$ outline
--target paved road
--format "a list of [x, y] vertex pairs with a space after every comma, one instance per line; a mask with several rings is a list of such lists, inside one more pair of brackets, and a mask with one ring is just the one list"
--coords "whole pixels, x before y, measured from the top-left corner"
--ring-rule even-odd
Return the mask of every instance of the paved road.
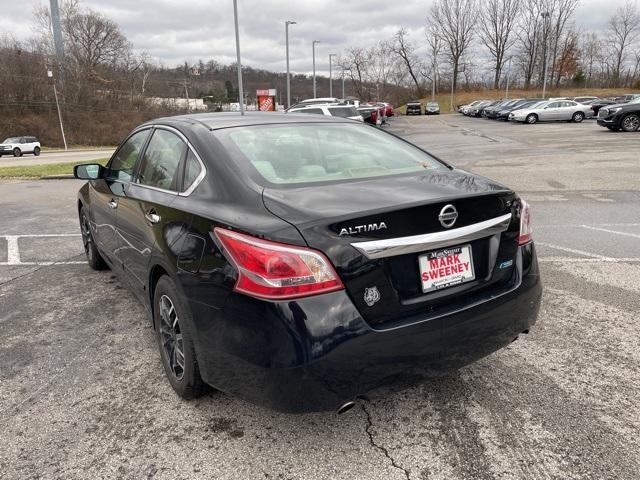
[[636, 479], [640, 470], [640, 347], [637, 319], [640, 314], [640, 195], [638, 191], [640, 134], [613, 134], [591, 123], [524, 126], [445, 116], [396, 118], [390, 128], [427, 147], [454, 164], [497, 178], [517, 188], [533, 205], [535, 233], [546, 288], [539, 322], [531, 333], [501, 351], [455, 373], [401, 390], [382, 390], [344, 416], [329, 413], [295, 416], [275, 413], [216, 392], [194, 402], [178, 401], [163, 376], [152, 331], [142, 308], [109, 272], [92, 272], [82, 263], [81, 246], [78, 236], [38, 236], [77, 233], [74, 197], [79, 181], [0, 183], [5, 215], [0, 217], [0, 427], [3, 439], [0, 451], [0, 478], [43, 478], [400, 479]]
[[25, 166], [45, 164], [67, 163], [80, 162], [89, 162], [93, 160], [101, 159], [110, 157], [115, 149], [109, 148], [107, 149], [85, 150], [71, 150], [66, 152], [62, 151], [50, 152], [43, 152], [37, 157], [31, 154], [25, 154], [21, 157], [16, 157], [4, 155], [0, 158], [0, 167], [17, 166]]

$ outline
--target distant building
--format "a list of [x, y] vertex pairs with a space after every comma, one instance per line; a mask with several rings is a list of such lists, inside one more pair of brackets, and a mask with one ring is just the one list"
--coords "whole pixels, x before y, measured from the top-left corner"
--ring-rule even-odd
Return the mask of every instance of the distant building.
[[173, 109], [180, 110], [186, 110], [188, 105], [190, 111], [204, 111], [208, 110], [208, 106], [205, 104], [203, 99], [195, 99], [175, 98], [147, 97], [145, 99], [150, 105], [162, 106]]

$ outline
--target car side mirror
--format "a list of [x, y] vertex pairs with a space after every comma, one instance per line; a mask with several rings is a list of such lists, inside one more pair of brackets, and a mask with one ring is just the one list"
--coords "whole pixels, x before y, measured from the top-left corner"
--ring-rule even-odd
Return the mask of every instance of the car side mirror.
[[100, 164], [83, 164], [74, 166], [74, 177], [78, 179], [90, 180], [94, 180], [103, 177], [106, 169]]

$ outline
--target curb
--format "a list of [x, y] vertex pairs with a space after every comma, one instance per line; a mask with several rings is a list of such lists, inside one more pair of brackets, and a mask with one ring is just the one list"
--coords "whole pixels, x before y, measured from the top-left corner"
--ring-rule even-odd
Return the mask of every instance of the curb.
[[61, 174], [57, 175], [52, 175], [42, 176], [38, 178], [41, 180], [48, 180], [69, 179], [74, 179], [75, 177], [71, 174]]

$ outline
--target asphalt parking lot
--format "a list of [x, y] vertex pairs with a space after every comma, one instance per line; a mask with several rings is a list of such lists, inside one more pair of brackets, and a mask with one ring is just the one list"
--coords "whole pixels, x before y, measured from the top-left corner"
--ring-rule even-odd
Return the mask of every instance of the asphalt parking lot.
[[84, 264], [75, 208], [75, 194], [81, 183], [75, 180], [0, 182], [2, 213], [0, 222], [0, 478], [415, 479], [636, 479], [640, 471], [640, 248], [640, 134], [613, 133], [593, 123], [518, 125], [450, 115], [435, 117], [397, 117], [388, 128], [456, 165], [507, 183], [532, 203], [535, 238], [546, 289], [537, 326], [509, 347], [459, 371], [406, 388], [378, 391], [344, 416], [329, 413], [290, 415], [275, 413], [215, 391], [192, 403], [179, 400], [164, 378], [153, 333], [145, 311], [109, 272], [93, 272]]

